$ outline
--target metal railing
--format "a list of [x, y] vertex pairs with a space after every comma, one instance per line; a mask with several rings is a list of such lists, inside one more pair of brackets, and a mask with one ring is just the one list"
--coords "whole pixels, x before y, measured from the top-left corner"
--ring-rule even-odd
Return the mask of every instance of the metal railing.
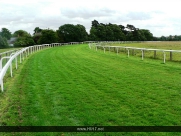
[[[0, 53], [0, 83], [2, 93], [4, 90], [4, 85], [3, 87], [4, 83], [3, 80], [6, 73], [7, 73], [8, 69], [10, 69], [10, 74], [12, 78], [13, 76], [13, 70], [12, 65], [14, 64], [13, 61], [15, 61], [15, 67], [17, 70], [18, 66], [18, 58], [20, 63], [22, 63], [23, 60], [31, 54], [37, 51], [48, 48], [62, 46], [78, 44], [83, 44], [83, 42], [70, 42], [68, 43], [55, 43], [47, 44], [37, 45], [26, 47], [21, 49], [8, 51], [6, 52]], [[7, 61], [3, 63], [4, 60], [6, 60]]]
[[116, 50], [117, 56], [119, 52], [119, 49], [123, 48], [123, 49], [127, 50], [127, 55], [129, 58], [130, 54], [130, 50], [140, 50], [141, 52], [141, 57], [143, 61], [144, 57], [144, 52], [147, 51], [154, 51], [154, 58], [156, 58], [156, 52], [162, 52], [163, 54], [163, 63], [166, 63], [166, 52], [169, 52], [170, 54], [170, 60], [172, 60], [172, 54], [173, 52], [177, 53], [181, 53], [181, 50], [171, 50], [161, 49], [157, 49], [141, 48], [134, 47], [120, 46], [110, 46], [104, 44], [106, 43], [90, 43], [88, 44], [90, 49], [92, 49], [94, 46], [94, 48], [97, 52], [98, 48], [102, 48], [105, 54], [106, 49], [109, 50], [110, 53], [111, 48], [114, 48]]

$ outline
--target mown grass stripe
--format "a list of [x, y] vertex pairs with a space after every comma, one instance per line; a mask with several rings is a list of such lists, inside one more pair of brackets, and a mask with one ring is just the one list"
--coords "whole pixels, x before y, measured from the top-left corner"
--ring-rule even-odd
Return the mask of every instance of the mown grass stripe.
[[[169, 125], [181, 125], [181, 110], [180, 106], [181, 102], [181, 94], [180, 90], [181, 86], [180, 81], [181, 78], [180, 65], [176, 63], [161, 64], [160, 61], [152, 61], [148, 60], [142, 61], [140, 59], [132, 57], [128, 58], [121, 54], [117, 56], [116, 54], [112, 53], [98, 51], [90, 50], [87, 45], [77, 45], [75, 46], [65, 46], [44, 50], [31, 56], [25, 63], [23, 67], [7, 85], [7, 89], [5, 94], [1, 95], [1, 101], [7, 103], [0, 113], [2, 115], [0, 124], [13, 125], [17, 124], [22, 125], [44, 126], [61, 125], [71, 125], [75, 126], [80, 125], [117, 125], [121, 126], [154, 125], [158, 126]], [[21, 107], [18, 112], [18, 105], [22, 106]], [[11, 101], [4, 100], [6, 99], [11, 99]]]

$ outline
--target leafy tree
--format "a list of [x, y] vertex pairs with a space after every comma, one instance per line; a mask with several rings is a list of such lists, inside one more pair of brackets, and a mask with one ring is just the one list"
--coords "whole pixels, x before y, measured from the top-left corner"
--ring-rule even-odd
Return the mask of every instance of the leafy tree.
[[127, 24], [126, 28], [127, 28], [131, 31], [135, 31], [136, 29], [133, 25]]
[[88, 35], [86, 31], [84, 26], [79, 24], [75, 25], [71, 24], [66, 24], [64, 25], [59, 27], [59, 30], [58, 28], [57, 33], [59, 37], [60, 40], [61, 38], [61, 41], [66, 42], [79, 42], [86, 41], [88, 39]]
[[166, 41], [168, 39], [164, 36], [161, 36], [160, 40], [162, 41]]
[[15, 31], [13, 35], [13, 36], [18, 37], [31, 36], [29, 33], [23, 30], [17, 30], [19, 31]]
[[42, 31], [43, 30], [38, 27], [37, 26], [34, 30], [34, 35], [38, 33], [41, 33]]
[[0, 34], [0, 48], [7, 48], [8, 46], [7, 40], [4, 36], [3, 38]]
[[88, 39], [88, 35], [84, 26], [79, 24], [77, 24], [76, 26], [75, 24], [77, 34], [77, 38], [76, 41], [78, 42], [82, 42], [87, 40]]
[[45, 44], [56, 43], [58, 41], [58, 37], [56, 32], [52, 30], [50, 30], [44, 29], [46, 30], [42, 30], [41, 34], [42, 32], [42, 34], [39, 40], [38, 41], [39, 44]]
[[126, 27], [122, 25], [118, 25], [122, 31], [125, 35], [126, 36], [128, 32], [126, 29]]
[[16, 41], [14, 42], [14, 46], [17, 47], [22, 47], [31, 46], [35, 44], [35, 43], [31, 35], [27, 32], [23, 30], [19, 30], [15, 31], [13, 35], [14, 37], [18, 37]]
[[14, 42], [14, 46], [17, 47], [22, 47], [31, 46], [35, 44], [35, 43], [32, 37], [30, 36], [22, 36], [24, 37], [20, 37]]
[[58, 35], [61, 36], [64, 42], [76, 42], [77, 37], [76, 28], [73, 24], [66, 24], [61, 26], [60, 26], [57, 32], [58, 32]]
[[99, 22], [97, 20], [93, 20], [92, 23], [92, 27], [96, 27], [99, 26]]
[[126, 39], [125, 35], [122, 31], [121, 27], [115, 24], [110, 24], [112, 23], [106, 24], [100, 23], [100, 24], [95, 20], [93, 21], [92, 22], [92, 26], [90, 32], [90, 40], [106, 41], [113, 41], [124, 40]]
[[[108, 31], [105, 25], [101, 23], [102, 24], [100, 24], [96, 27], [97, 31], [97, 36], [99, 41], [107, 41], [107, 33]], [[113, 33], [111, 31], [108, 32]]]
[[11, 32], [6, 28], [2, 28], [1, 33], [0, 31], [0, 35], [8, 40], [11, 38]]
[[62, 33], [59, 32], [59, 30], [56, 30], [56, 32], [58, 39], [59, 44], [60, 43], [64, 43], [65, 42], [63, 37]]
[[35, 35], [32, 37], [36, 45], [37, 44], [38, 44], [39, 39], [40, 41], [41, 35]]
[[147, 41], [152, 41], [153, 39], [153, 35], [150, 31], [145, 29], [141, 29], [141, 30], [145, 37]]
[[[110, 40], [113, 41], [122, 41], [126, 39], [125, 35], [122, 31], [122, 29], [120, 29], [120, 27], [118, 25], [114, 24], [109, 24], [108, 27], [109, 29], [108, 30], [107, 34], [109, 38], [110, 36]], [[108, 32], [109, 32], [113, 32], [110, 34]]]
[[89, 40], [96, 41], [98, 41], [99, 40], [97, 36], [97, 32], [98, 33], [96, 28], [93, 26], [92, 26], [90, 30]]

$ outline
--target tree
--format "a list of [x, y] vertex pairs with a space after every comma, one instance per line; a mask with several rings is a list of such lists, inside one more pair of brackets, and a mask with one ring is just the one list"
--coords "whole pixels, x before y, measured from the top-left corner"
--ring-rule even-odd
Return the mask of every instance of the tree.
[[7, 40], [4, 36], [3, 38], [0, 34], [0, 48], [7, 48], [8, 46]]
[[39, 44], [47, 44], [54, 43], [58, 42], [58, 37], [56, 32], [52, 30], [50, 30], [44, 29], [46, 30], [42, 30], [41, 34], [42, 32], [42, 34], [39, 40], [38, 41]]
[[98, 41], [99, 40], [97, 36], [97, 30], [93, 25], [90, 30], [89, 39], [90, 40], [94, 41]]
[[153, 35], [150, 31], [145, 29], [141, 29], [141, 30], [145, 37], [147, 41], [152, 41], [153, 39]]
[[115, 24], [110, 24], [109, 22], [108, 27], [107, 31], [108, 29], [107, 36], [111, 38], [107, 40], [116, 41], [121, 41], [126, 40], [125, 34], [122, 32], [122, 28], [121, 30], [119, 26]]
[[86, 31], [84, 26], [79, 24], [75, 25], [71, 24], [66, 24], [61, 26], [60, 26], [58, 30], [57, 29], [57, 33], [59, 37], [60, 40], [61, 38], [61, 41], [66, 42], [79, 42], [86, 41], [88, 39], [88, 35]]
[[88, 39], [88, 35], [84, 26], [79, 24], [77, 24], [76, 26], [75, 24], [77, 35], [77, 40], [75, 41], [79, 42], [82, 42], [87, 40]]
[[8, 40], [11, 38], [11, 32], [6, 28], [2, 28], [1, 33], [0, 31], [0, 35]]
[[18, 37], [31, 36], [29, 33], [23, 30], [18, 30], [14, 32], [13, 36]]
[[99, 26], [99, 22], [97, 20], [93, 20], [92, 23], [92, 27], [96, 27]]
[[126, 27], [122, 25], [118, 25], [122, 31], [125, 35], [126, 36], [128, 32], [126, 29]]
[[164, 36], [161, 36], [160, 39], [162, 41], [166, 41], [168, 39]]
[[22, 47], [31, 46], [35, 44], [35, 43], [31, 35], [27, 32], [23, 30], [19, 30], [15, 31], [13, 35], [14, 37], [18, 37], [16, 41], [14, 42], [14, 46], [17, 47]]
[[14, 46], [17, 47], [25, 47], [34, 45], [35, 43], [32, 37], [30, 36], [22, 36], [24, 37], [20, 37], [14, 42]]
[[35, 35], [32, 37], [36, 45], [37, 44], [38, 44], [39, 39], [40, 41], [41, 35]]
[[61, 36], [64, 42], [75, 42], [77, 38], [77, 35], [75, 26], [72, 24], [67, 24], [60, 26], [57, 32], [58, 32], [58, 35]]
[[42, 31], [43, 30], [38, 27], [37, 26], [34, 30], [34, 35], [38, 33], [41, 33]]
[[90, 30], [90, 38], [91, 40], [106, 41], [116, 41], [120, 40], [121, 41], [126, 39], [125, 35], [122, 31], [121, 27], [116, 24], [110, 24], [112, 23], [106, 24], [100, 23], [99, 25], [98, 21], [94, 20], [93, 22], [92, 20], [92, 26]]
[[135, 31], [136, 29], [133, 25], [127, 24], [126, 28], [130, 30], [131, 31]]

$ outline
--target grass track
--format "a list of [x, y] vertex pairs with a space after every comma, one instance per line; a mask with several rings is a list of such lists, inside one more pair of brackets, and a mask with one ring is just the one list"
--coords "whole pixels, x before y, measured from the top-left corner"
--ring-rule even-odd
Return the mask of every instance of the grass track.
[[78, 45], [74, 46], [66, 46], [48, 49], [35, 54], [30, 57], [24, 63], [16, 73], [13, 78], [8, 80], [9, 82], [5, 84], [6, 90], [4, 94], [0, 93], [0, 125], [18, 125], [49, 126], [59, 125], [64, 126], [98, 125], [113, 126], [140, 126], [149, 125], [158, 126], [181, 125], [181, 83], [180, 85], [181, 79], [180, 64], [173, 63], [161, 64], [160, 61], [142, 60], [132, 57], [128, 58], [124, 55], [117, 56], [115, 53], [105, 54], [101, 51], [90, 50], [87, 45]]

